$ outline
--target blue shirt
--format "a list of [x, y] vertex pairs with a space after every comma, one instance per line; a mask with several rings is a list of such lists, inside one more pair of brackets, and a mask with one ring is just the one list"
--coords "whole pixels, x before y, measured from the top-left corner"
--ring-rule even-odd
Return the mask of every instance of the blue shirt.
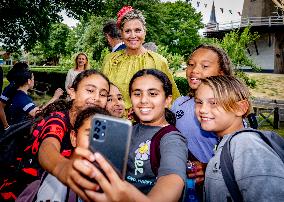
[[17, 90], [16, 94], [14, 96], [11, 100], [11, 104], [10, 105], [7, 109], [7, 119], [9, 124], [15, 124], [23, 121], [29, 118], [29, 112], [33, 110], [36, 106], [33, 102], [31, 98], [24, 92], [20, 90]]
[[187, 138], [189, 151], [201, 162], [206, 163], [213, 157], [214, 153], [214, 148], [217, 143], [217, 136], [213, 132], [209, 132], [202, 130], [199, 122], [195, 114], [195, 104], [194, 99], [187, 96], [182, 96], [177, 98], [173, 104], [171, 109], [174, 114], [175, 112], [176, 118], [176, 128]]
[[1, 95], [0, 100], [3, 103], [7, 105], [8, 104], [10, 99], [13, 98], [17, 91], [17, 87], [16, 89], [15, 84], [14, 82], [10, 82], [8, 86], [5, 87]]

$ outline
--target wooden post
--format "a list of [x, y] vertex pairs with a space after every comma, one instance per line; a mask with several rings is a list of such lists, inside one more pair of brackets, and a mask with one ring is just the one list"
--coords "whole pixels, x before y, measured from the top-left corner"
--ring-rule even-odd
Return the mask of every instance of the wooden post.
[[275, 50], [274, 55], [275, 53], [274, 62], [274, 73], [283, 74], [284, 74], [284, 36], [283, 32], [277, 32], [273, 35], [275, 36], [274, 44]]
[[274, 115], [273, 128], [275, 129], [279, 129], [280, 124], [279, 117], [279, 107], [275, 107], [274, 111]]

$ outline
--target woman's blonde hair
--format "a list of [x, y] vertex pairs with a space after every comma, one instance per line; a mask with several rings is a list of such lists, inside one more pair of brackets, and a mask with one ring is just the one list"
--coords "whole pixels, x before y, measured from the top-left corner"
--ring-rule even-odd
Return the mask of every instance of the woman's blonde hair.
[[84, 53], [82, 52], [78, 54], [75, 59], [75, 65], [76, 63], [75, 69], [79, 68], [78, 67], [78, 65], [77, 61], [80, 55], [81, 55], [85, 56], [86, 60], [86, 64], [84, 66], [84, 70], [89, 69], [89, 64], [87, 55]]
[[248, 105], [247, 111], [244, 113], [243, 118], [245, 118], [249, 113], [251, 108], [250, 95], [249, 89], [247, 88], [245, 84], [235, 77], [227, 75], [222, 75], [224, 76], [213, 76], [203, 79], [202, 80], [202, 84], [208, 86], [212, 89], [213, 93], [218, 105], [222, 107], [225, 111], [229, 111], [232, 112], [240, 110], [240, 106], [241, 107], [238, 103], [240, 101], [247, 101]]

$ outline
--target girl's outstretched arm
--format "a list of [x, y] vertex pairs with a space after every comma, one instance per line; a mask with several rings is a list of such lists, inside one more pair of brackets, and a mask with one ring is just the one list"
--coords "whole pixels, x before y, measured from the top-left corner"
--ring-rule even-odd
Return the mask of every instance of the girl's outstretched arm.
[[41, 145], [38, 153], [38, 157], [40, 165], [46, 170], [53, 175], [63, 183], [69, 187], [85, 201], [89, 201], [88, 197], [84, 192], [85, 189], [91, 189], [95, 190], [98, 186], [98, 185], [90, 181], [81, 175], [73, 166], [73, 159], [68, 159], [64, 157], [60, 154], [60, 144], [57, 139], [52, 137], [47, 137], [49, 138], [44, 139]]
[[[125, 181], [120, 179], [120, 178], [110, 164], [105, 160], [103, 156], [98, 153], [94, 153], [95, 160], [99, 165], [101, 169], [105, 172], [104, 176], [93, 164], [86, 160], [75, 160], [73, 165], [78, 171], [87, 176], [91, 178], [95, 179], [100, 186], [103, 191], [103, 193], [96, 192], [92, 190], [86, 190], [85, 192], [91, 200], [102, 202], [111, 201], [131, 202], [129, 201], [141, 201], [145, 202], [150, 201], [160, 202], [171, 201], [178, 201], [182, 193], [184, 185], [182, 178], [177, 175], [173, 174], [165, 176], [160, 177], [155, 185], [149, 194], [145, 195], [141, 192], [135, 187], [129, 183]], [[75, 153], [80, 156], [86, 155], [85, 149], [80, 148], [76, 148]]]

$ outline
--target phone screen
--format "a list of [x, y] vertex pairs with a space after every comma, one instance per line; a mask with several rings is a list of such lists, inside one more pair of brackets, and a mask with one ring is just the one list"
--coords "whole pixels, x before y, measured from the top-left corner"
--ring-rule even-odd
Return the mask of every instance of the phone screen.
[[122, 179], [125, 179], [126, 168], [129, 150], [131, 136], [132, 130], [132, 123], [128, 120], [118, 118], [99, 114], [95, 114], [92, 120], [92, 125], [90, 135], [90, 150], [94, 152], [99, 152], [111, 163], [113, 167]]

